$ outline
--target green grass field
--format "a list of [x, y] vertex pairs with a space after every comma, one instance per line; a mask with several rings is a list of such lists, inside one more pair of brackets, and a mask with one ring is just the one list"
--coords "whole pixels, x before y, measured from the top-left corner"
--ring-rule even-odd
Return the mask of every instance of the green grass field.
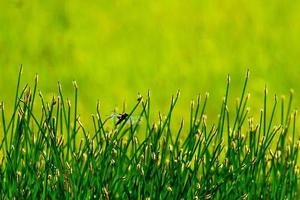
[[[45, 198], [58, 197], [63, 191], [72, 188], [71, 198], [92, 197], [83, 195], [102, 194], [105, 199], [108, 191], [115, 198], [125, 192], [128, 198], [135, 198], [131, 192], [135, 186], [141, 189], [138, 194], [145, 198], [154, 191], [163, 191], [159, 198], [175, 198], [184, 193], [192, 197], [196, 192], [201, 200], [205, 197], [222, 198], [228, 197], [246, 198], [245, 190], [249, 199], [258, 197], [264, 192], [273, 191], [275, 196], [263, 196], [272, 199], [296, 198], [297, 178], [296, 170], [289, 161], [297, 161], [298, 146], [290, 150], [284, 149], [284, 144], [294, 146], [298, 137], [299, 123], [293, 124], [294, 115], [291, 108], [299, 109], [300, 39], [300, 1], [247, 1], [243, 0], [207, 1], [190, 0], [184, 1], [137, 1], [131, 0], [101, 1], [33, 0], [29, 2], [22, 0], [1, 0], [0, 5], [0, 102], [4, 101], [5, 109], [0, 127], [1, 155], [5, 158], [1, 166], [2, 189], [8, 199], [17, 191], [22, 196], [21, 188], [26, 190], [25, 180], [32, 183], [31, 198], [36, 194]], [[143, 149], [152, 143], [162, 143], [166, 140], [172, 147], [183, 118], [185, 122], [180, 138], [187, 143], [179, 144], [172, 153], [165, 147], [153, 149], [153, 153], [164, 155], [178, 164], [157, 163], [146, 157], [142, 169], [157, 167], [157, 171], [148, 173], [167, 180], [167, 189], [159, 185], [161, 180], [155, 179], [149, 182], [149, 187], [144, 185], [136, 186], [137, 182], [145, 184], [149, 181], [141, 178], [139, 168], [129, 172], [127, 167], [137, 165], [136, 156], [141, 159], [142, 151], [135, 149], [133, 137], [128, 147], [116, 143], [135, 134], [139, 140], [138, 146]], [[97, 138], [95, 145], [102, 148], [117, 148], [118, 154], [125, 153], [113, 159], [116, 163], [128, 160], [123, 164], [117, 165], [89, 193], [81, 194], [81, 190], [98, 181], [89, 178], [94, 170], [83, 172], [88, 167], [110, 166], [100, 160], [106, 157], [112, 160], [109, 150], [97, 157], [84, 130]], [[122, 129], [116, 128], [117, 113], [130, 112], [137, 102], [138, 93], [144, 97], [144, 104], [148, 105], [148, 90], [151, 95], [151, 111], [142, 111], [143, 106], [139, 104], [140, 113], [133, 113], [132, 119], [142, 116], [142, 127], [132, 131], [127, 121]], [[62, 174], [67, 166], [62, 166], [59, 162], [69, 163], [75, 173], [70, 181], [60, 177], [48, 186], [47, 175], [54, 177], [56, 172], [46, 166], [34, 168], [37, 172], [47, 169], [47, 174], [40, 175], [44, 180], [37, 184], [30, 167], [40, 156]], [[201, 115], [195, 116], [201, 123], [189, 121], [194, 113], [190, 110], [191, 100], [196, 108], [198, 94], [202, 96], [202, 107], [207, 91], [210, 95], [205, 105], [205, 127]], [[199, 151], [194, 156], [182, 156], [184, 164], [191, 163], [192, 167], [185, 168], [178, 174], [169, 174], [168, 169], [180, 167], [175, 156], [180, 156], [180, 147], [183, 153]], [[205, 140], [213, 138], [210, 144], [190, 143], [195, 127], [208, 130]], [[35, 105], [20, 93], [24, 86], [30, 84], [24, 92], [30, 96], [28, 90], [33, 91], [36, 72], [40, 78], [36, 91]], [[65, 108], [55, 107], [62, 104], [53, 105], [63, 116], [56, 117], [51, 111], [53, 96], [61, 98], [63, 93]], [[217, 167], [216, 161], [196, 163], [199, 153], [205, 160], [214, 157], [226, 166], [213, 172], [206, 171], [212, 166]], [[172, 124], [169, 123], [170, 98], [180, 90], [180, 97], [172, 114]], [[111, 117], [104, 128], [94, 111], [100, 100], [102, 120]], [[18, 94], [22, 101], [15, 99], [18, 78], [17, 73], [22, 63], [23, 71]], [[250, 167], [250, 160], [258, 156], [272, 156]], [[236, 114], [241, 104], [241, 91], [248, 103], [243, 108], [245, 113]], [[273, 136], [273, 124], [279, 128], [269, 144], [262, 139], [262, 135]], [[229, 101], [224, 104], [228, 73], [232, 77], [228, 94]], [[63, 145], [52, 136], [53, 129], [66, 138]], [[252, 73], [246, 91], [243, 87], [247, 68]], [[113, 135], [116, 131], [124, 136], [110, 142], [105, 134]], [[238, 133], [240, 127], [245, 136], [254, 131], [257, 137], [244, 139]], [[238, 156], [228, 150], [226, 155], [219, 154], [221, 146], [239, 152]], [[234, 165], [228, 177], [223, 174], [232, 167], [223, 160], [226, 156]], [[212, 184], [217, 185], [213, 194], [202, 188]], [[261, 129], [252, 129], [247, 122], [254, 117], [253, 125], [260, 124]], [[88, 157], [80, 163], [70, 152]], [[19, 125], [25, 131], [23, 139], [17, 138]], [[119, 182], [122, 173], [128, 173], [131, 179]], [[183, 178], [190, 177], [194, 172], [199, 174], [189, 183]], [[160, 133], [161, 137], [147, 138], [150, 133]], [[20, 146], [18, 153], [10, 145], [16, 143]], [[221, 144], [220, 136], [224, 133], [227, 142]], [[46, 116], [62, 121], [44, 121]], [[40, 138], [36, 141], [30, 141], [30, 134]], [[183, 188], [199, 184], [200, 189]], [[278, 160], [274, 157], [279, 150], [282, 157]], [[83, 149], [77, 149], [83, 136]], [[289, 96], [292, 92], [294, 100], [289, 105]], [[248, 155], [245, 146], [255, 152]], [[246, 188], [253, 178], [256, 184]], [[70, 118], [68, 113], [69, 99], [71, 103]], [[75, 139], [76, 125], [80, 133]], [[258, 187], [267, 187], [265, 191], [257, 190]], [[178, 188], [171, 185], [179, 180]], [[58, 88], [58, 80], [62, 86], [62, 92]], [[40, 91], [44, 100], [40, 102], [39, 91]], [[78, 93], [75, 106], [74, 92]], [[213, 182], [202, 182], [204, 177]], [[106, 182], [111, 176], [115, 182]], [[240, 170], [244, 163], [247, 171]], [[19, 182], [20, 174], [26, 179]], [[156, 121], [157, 130], [151, 128]], [[224, 131], [220, 131], [220, 124], [224, 125]], [[230, 188], [233, 183], [241, 187]], [[236, 133], [225, 128], [237, 129]], [[277, 105], [276, 112], [272, 113], [275, 104]], [[74, 79], [79, 89], [74, 88]], [[167, 118], [160, 119], [159, 113]], [[288, 139], [295, 133], [295, 139]], [[286, 106], [281, 106], [282, 98]], [[160, 127], [161, 123], [166, 123], [165, 127]], [[209, 130], [214, 125], [219, 128]], [[30, 115], [41, 121], [35, 121]], [[230, 116], [230, 122], [224, 120]], [[232, 146], [239, 139], [240, 143]], [[80, 128], [82, 123], [86, 129]], [[220, 181], [217, 176], [224, 177]], [[23, 147], [26, 153], [22, 155]], [[42, 150], [47, 152], [45, 157]]]

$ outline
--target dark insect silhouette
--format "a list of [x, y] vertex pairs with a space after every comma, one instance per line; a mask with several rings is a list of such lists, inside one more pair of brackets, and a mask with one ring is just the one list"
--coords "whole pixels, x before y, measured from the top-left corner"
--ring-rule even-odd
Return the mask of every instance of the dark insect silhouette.
[[115, 125], [117, 126], [119, 124], [123, 121], [128, 117], [128, 114], [126, 113], [122, 113], [121, 115], [120, 113], [118, 117], [117, 115], [118, 120]]

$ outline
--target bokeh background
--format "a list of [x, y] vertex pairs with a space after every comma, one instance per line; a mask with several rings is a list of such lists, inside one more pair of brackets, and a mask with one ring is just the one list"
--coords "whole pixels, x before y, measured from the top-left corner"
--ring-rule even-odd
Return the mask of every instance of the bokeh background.
[[188, 0], [184, 1], [164, 0], [141, 1], [129, 0], [95, 1], [63, 0], [0, 0], [0, 99], [5, 100], [8, 109], [14, 97], [17, 75], [20, 64], [24, 65], [23, 82], [33, 83], [35, 72], [40, 75], [40, 88], [45, 96], [50, 99], [57, 90], [57, 81], [61, 81], [66, 96], [72, 98], [72, 80], [76, 80], [79, 86], [79, 111], [86, 120], [95, 109], [97, 98], [101, 101], [103, 113], [110, 114], [116, 106], [121, 109], [123, 100], [130, 106], [134, 104], [138, 92], [145, 95], [149, 89], [151, 93], [154, 113], [160, 111], [165, 112], [168, 107], [171, 95], [175, 93], [177, 89], [181, 89], [181, 97], [177, 107], [176, 118], [188, 117], [190, 100], [197, 98], [197, 93], [204, 94], [207, 90], [210, 94], [208, 115], [214, 117], [218, 112], [225, 90], [227, 73], [232, 77], [230, 97], [232, 103], [240, 94], [247, 67], [251, 70], [249, 89], [252, 95], [250, 105], [256, 111], [262, 106], [264, 85], [268, 85], [271, 103], [273, 94], [287, 94], [290, 88], [294, 88], [296, 95], [295, 105], [299, 105], [298, 96], [300, 64], [300, 2], [275, 0], [258, 1], [238, 0]]

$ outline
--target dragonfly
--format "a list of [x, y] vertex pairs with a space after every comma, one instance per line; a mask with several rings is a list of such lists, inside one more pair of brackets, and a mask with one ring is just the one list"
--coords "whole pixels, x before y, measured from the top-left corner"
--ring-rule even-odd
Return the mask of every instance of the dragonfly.
[[131, 124], [135, 124], [140, 122], [141, 121], [141, 117], [133, 116], [129, 116], [128, 113], [125, 112], [121, 113], [113, 112], [109, 117], [112, 119], [116, 120], [115, 126], [119, 125], [119, 124], [128, 119], [128, 122]]
[[117, 126], [119, 124], [123, 121], [128, 117], [128, 114], [126, 113], [122, 113], [121, 115], [120, 113], [118, 117], [117, 115], [118, 120], [115, 125]]

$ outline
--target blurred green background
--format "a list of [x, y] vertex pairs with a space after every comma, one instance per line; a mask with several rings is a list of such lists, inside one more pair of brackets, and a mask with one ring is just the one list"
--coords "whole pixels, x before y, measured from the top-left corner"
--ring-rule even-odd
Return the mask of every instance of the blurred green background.
[[240, 94], [247, 67], [251, 70], [249, 90], [252, 95], [250, 106], [255, 110], [262, 106], [264, 84], [268, 86], [270, 94], [285, 94], [293, 87], [298, 97], [300, 83], [299, 79], [300, 65], [300, 2], [275, 0], [258, 1], [234, 0], [206, 1], [192, 0], [180, 1], [168, 0], [138, 1], [118, 0], [106, 1], [34, 0], [30, 1], [20, 0], [0, 0], [0, 97], [9, 107], [14, 96], [17, 74], [20, 64], [24, 65], [23, 81], [32, 83], [36, 72], [40, 77], [40, 88], [48, 99], [57, 91], [57, 81], [61, 80], [66, 96], [72, 98], [72, 80], [77, 80], [79, 87], [79, 111], [86, 120], [95, 109], [97, 98], [101, 101], [104, 114], [109, 114], [117, 106], [121, 110], [122, 102], [126, 101], [129, 107], [135, 103], [138, 91], [145, 95], [149, 88], [151, 92], [154, 114], [159, 110], [165, 112], [168, 107], [171, 95], [178, 89], [182, 91], [176, 114], [177, 118], [188, 117], [190, 100], [195, 99], [198, 93], [204, 94], [208, 90], [210, 94], [209, 109], [208, 115], [212, 117], [218, 113], [222, 97], [225, 91], [227, 73], [231, 74], [232, 80], [230, 95], [233, 103]]

